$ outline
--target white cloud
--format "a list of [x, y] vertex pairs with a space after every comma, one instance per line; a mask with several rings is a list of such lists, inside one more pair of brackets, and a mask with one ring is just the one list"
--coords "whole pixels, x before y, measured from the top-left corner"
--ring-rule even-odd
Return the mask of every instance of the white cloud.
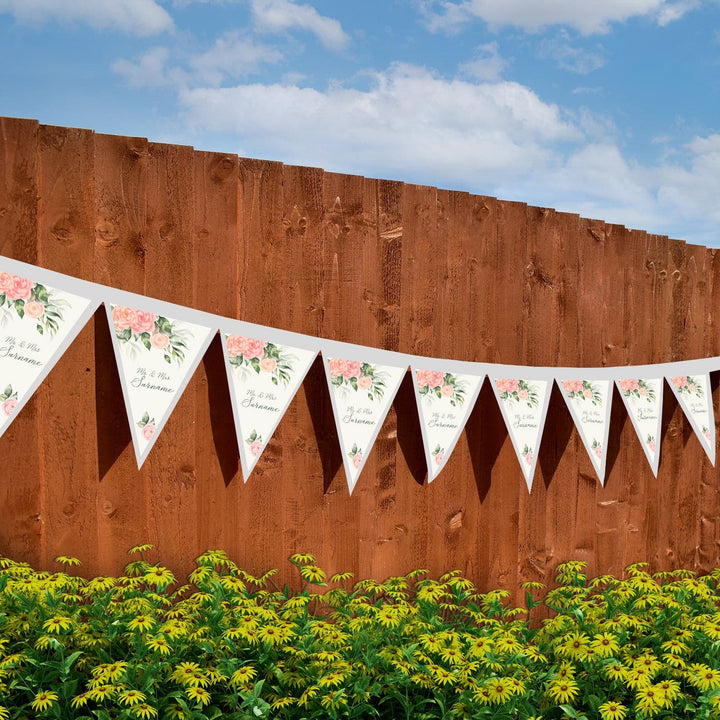
[[171, 16], [154, 0], [0, 0], [0, 12], [11, 13], [18, 22], [37, 24], [53, 21], [60, 22], [82, 22], [98, 29], [116, 30], [145, 36], [173, 30], [174, 26]]
[[130, 87], [195, 86], [199, 84], [215, 86], [220, 85], [224, 80], [247, 76], [259, 72], [261, 64], [277, 62], [282, 59], [282, 54], [275, 48], [257, 43], [234, 32], [229, 32], [218, 38], [212, 48], [202, 53], [177, 60], [175, 65], [169, 65], [170, 51], [165, 47], [151, 48], [136, 61], [118, 59], [110, 66], [113, 71], [124, 78]]
[[595, 51], [570, 44], [568, 33], [563, 30], [555, 38], [546, 38], [540, 43], [539, 52], [539, 57], [554, 60], [558, 67], [567, 71], [583, 75], [588, 74], [600, 68], [606, 63], [602, 51], [599, 47]]
[[304, 29], [314, 34], [325, 47], [334, 50], [340, 50], [348, 44], [349, 38], [342, 28], [341, 24], [335, 19], [320, 15], [315, 8], [307, 4], [298, 4], [290, 0], [251, 0], [251, 7], [255, 24], [259, 29], [271, 32], [281, 32], [295, 28]]
[[572, 27], [584, 34], [603, 33], [608, 31], [612, 23], [623, 22], [635, 17], [647, 17], [663, 25], [678, 19], [699, 4], [698, 0], [603, 0], [599, 2], [583, 2], [576, 0], [500, 0], [420, 0], [420, 5], [426, 15], [430, 29], [436, 30], [456, 30], [473, 18], [479, 18], [494, 27], [509, 26], [519, 27], [529, 31], [536, 31], [549, 26], [560, 25]]
[[553, 164], [553, 143], [581, 141], [583, 133], [565, 118], [557, 106], [544, 102], [529, 89], [515, 82], [478, 83], [444, 79], [423, 68], [398, 64], [375, 76], [370, 90], [358, 90], [335, 85], [324, 91], [290, 85], [250, 84], [224, 88], [201, 88], [181, 90], [180, 99], [187, 121], [197, 130], [236, 133], [243, 141], [242, 153], [349, 172], [422, 177], [427, 182], [477, 185], [479, 178], [509, 178], [535, 167]]
[[218, 85], [227, 78], [234, 78], [241, 77], [257, 72], [262, 64], [279, 62], [283, 57], [281, 52], [270, 46], [258, 43], [235, 32], [229, 32], [217, 39], [213, 47], [209, 50], [192, 58], [189, 63], [194, 69], [199, 80], [214, 85]]
[[514, 81], [475, 82], [438, 76], [425, 68], [396, 64], [373, 76], [370, 88], [362, 90], [333, 85], [323, 90], [289, 84], [242, 84], [234, 87], [181, 89], [179, 96], [183, 122], [196, 134], [216, 133], [239, 139], [235, 151], [245, 156], [270, 158], [288, 163], [323, 167], [327, 170], [383, 177], [458, 189], [544, 206], [716, 246], [720, 243], [720, 134], [698, 137], [671, 156], [659, 147], [657, 163], [642, 164], [627, 158], [617, 140], [619, 133], [611, 119], [582, 110], [571, 115]]
[[473, 60], [467, 62], [460, 65], [460, 71], [479, 80], [486, 81], [491, 81], [499, 79], [503, 71], [507, 66], [508, 62], [499, 55], [497, 41], [479, 46], [476, 50], [476, 54]]

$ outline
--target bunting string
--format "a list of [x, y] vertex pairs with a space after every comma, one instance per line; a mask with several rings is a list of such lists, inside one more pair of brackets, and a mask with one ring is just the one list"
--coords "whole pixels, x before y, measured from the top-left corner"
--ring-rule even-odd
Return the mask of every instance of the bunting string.
[[720, 356], [649, 365], [608, 367], [535, 367], [423, 357], [320, 338], [229, 318], [98, 284], [0, 256], [0, 432], [1, 436], [101, 304], [105, 306], [138, 467], [143, 464], [216, 333], [221, 335], [243, 475], [246, 482], [317, 355], [321, 353], [350, 493], [354, 488], [406, 371], [411, 370], [428, 471], [428, 482], [432, 482], [446, 465], [473, 408], [486, 375], [499, 406], [529, 491], [531, 490], [552, 387], [557, 383], [600, 482], [604, 482], [613, 386], [620, 395], [653, 473], [657, 475], [660, 457], [660, 433], [664, 380], [669, 385], [713, 466], [715, 461], [715, 427], [709, 373], [720, 370]]

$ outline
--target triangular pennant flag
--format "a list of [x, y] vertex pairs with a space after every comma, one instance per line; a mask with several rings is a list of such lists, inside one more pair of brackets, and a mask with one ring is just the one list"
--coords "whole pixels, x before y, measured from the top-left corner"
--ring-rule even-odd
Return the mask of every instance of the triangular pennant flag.
[[0, 270], [0, 436], [4, 432], [48, 374], [98, 307], [99, 302], [64, 291], [16, 274]]
[[596, 470], [601, 484], [605, 484], [606, 448], [609, 431], [609, 422], [612, 397], [612, 381], [608, 380], [585, 379], [560, 380], [561, 390], [592, 463]]
[[478, 396], [485, 375], [469, 375], [446, 372], [442, 369], [418, 369], [412, 366], [412, 372], [428, 470], [428, 483], [432, 482], [444, 467], [453, 450], [470, 414]]
[[142, 465], [208, 347], [217, 329], [167, 317], [160, 312], [153, 311], [151, 299], [143, 299], [144, 310], [119, 304], [106, 303], [106, 308], [134, 446], [138, 467]]
[[333, 357], [325, 359], [324, 364], [331, 397], [349, 490], [352, 492], [399, 386], [408, 367], [395, 367]]
[[660, 436], [662, 415], [663, 393], [663, 382], [662, 378], [645, 379], [641, 378], [627, 378], [629, 379], [616, 380], [616, 384], [654, 475], [657, 476], [660, 454]]
[[715, 462], [715, 427], [709, 373], [693, 374], [666, 378], [678, 401], [701, 443], [713, 466]]
[[249, 476], [293, 398], [318, 352], [273, 343], [268, 340], [251, 338], [224, 332], [223, 343], [244, 481]]
[[516, 378], [501, 378], [491, 377], [490, 379], [519, 462], [523, 472], [529, 493], [531, 491], [534, 473], [537, 464], [539, 447], [545, 423], [552, 385], [551, 381]]

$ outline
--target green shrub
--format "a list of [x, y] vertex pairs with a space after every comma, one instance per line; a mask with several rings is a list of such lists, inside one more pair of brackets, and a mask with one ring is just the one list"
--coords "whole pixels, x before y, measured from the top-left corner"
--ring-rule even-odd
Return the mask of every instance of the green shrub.
[[[525, 584], [527, 609], [508, 606], [506, 590], [481, 594], [456, 571], [431, 581], [422, 569], [381, 583], [366, 579], [351, 585], [349, 573], [327, 578], [310, 554], [291, 556], [304, 584], [299, 592], [273, 587], [271, 571], [258, 579], [244, 572], [218, 550], [201, 555], [187, 585], [177, 588], [171, 571], [142, 559], [149, 546], [139, 546], [122, 577], [79, 578], [64, 572], [36, 572], [26, 564], [0, 557], [0, 719], [37, 717], [89, 719], [336, 718], [519, 718], [579, 718], [613, 720], [632, 718], [709, 718], [720, 714], [720, 570], [699, 578], [689, 571], [649, 574], [644, 563], [628, 567], [626, 580], [604, 575], [588, 583], [582, 562], [567, 562], [557, 568], [557, 588], [547, 591], [537, 583]], [[63, 556], [57, 561], [71, 567], [78, 561]]]

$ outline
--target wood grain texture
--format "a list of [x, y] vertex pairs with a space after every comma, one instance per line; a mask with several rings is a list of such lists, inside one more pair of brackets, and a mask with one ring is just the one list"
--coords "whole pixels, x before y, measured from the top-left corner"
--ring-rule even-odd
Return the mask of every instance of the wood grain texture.
[[[715, 312], [720, 296], [718, 252], [566, 213], [462, 193], [275, 163], [10, 119], [0, 119], [0, 252], [79, 277], [222, 315], [317, 336], [433, 357], [542, 366], [625, 365], [688, 359], [720, 354]], [[423, 566], [435, 574], [457, 567], [484, 589], [500, 584], [513, 591], [524, 580], [549, 581], [558, 562], [573, 558], [586, 560], [592, 573], [619, 572], [628, 563], [647, 559], [655, 570], [685, 565], [699, 570], [718, 565], [719, 479], [670, 391], [666, 387], [660, 471], [654, 479], [618, 393], [614, 393], [606, 487], [601, 487], [558, 388], [553, 389], [532, 492], [528, 492], [488, 380], [445, 471], [429, 486], [411, 377], [407, 373], [353, 494], [349, 497], [322, 364], [319, 356], [249, 479], [241, 475], [220, 337], [216, 337], [141, 472], [136, 467], [107, 324], [102, 310], [81, 334], [0, 441], [6, 467], [0, 492], [0, 552], [51, 569], [56, 554], [80, 555], [85, 574], [114, 573], [125, 565], [127, 547], [148, 540], [180, 576], [191, 568], [193, 558], [207, 548], [222, 548], [252, 573], [280, 566], [279, 582], [298, 582], [285, 560], [292, 552], [311, 551], [330, 572], [344, 570], [378, 578]], [[717, 412], [719, 377], [711, 378]]]

